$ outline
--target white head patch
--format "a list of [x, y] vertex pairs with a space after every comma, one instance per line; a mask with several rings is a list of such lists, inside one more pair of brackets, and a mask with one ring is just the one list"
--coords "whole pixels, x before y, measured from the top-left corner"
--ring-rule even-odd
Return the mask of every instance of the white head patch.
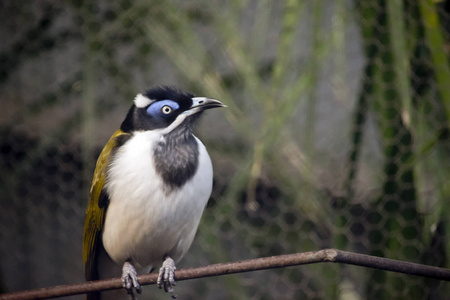
[[154, 101], [146, 97], [141, 94], [137, 94], [134, 100], [135, 105], [139, 108], [143, 108], [149, 105]]

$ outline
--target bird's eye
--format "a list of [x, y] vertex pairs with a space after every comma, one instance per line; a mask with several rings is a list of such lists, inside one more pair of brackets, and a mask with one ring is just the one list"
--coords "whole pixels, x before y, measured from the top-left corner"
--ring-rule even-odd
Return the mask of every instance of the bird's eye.
[[173, 109], [169, 106], [168, 105], [164, 105], [161, 109], [161, 112], [166, 115], [168, 115], [168, 114], [172, 113]]

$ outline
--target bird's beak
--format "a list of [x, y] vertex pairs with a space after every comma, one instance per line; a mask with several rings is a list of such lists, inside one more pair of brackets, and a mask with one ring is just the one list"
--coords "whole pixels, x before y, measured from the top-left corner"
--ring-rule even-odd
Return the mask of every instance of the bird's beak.
[[192, 114], [203, 111], [207, 109], [215, 108], [220, 107], [227, 107], [221, 101], [204, 97], [195, 97], [193, 98], [192, 99], [193, 103], [189, 110], [185, 111], [187, 112], [185, 113]]

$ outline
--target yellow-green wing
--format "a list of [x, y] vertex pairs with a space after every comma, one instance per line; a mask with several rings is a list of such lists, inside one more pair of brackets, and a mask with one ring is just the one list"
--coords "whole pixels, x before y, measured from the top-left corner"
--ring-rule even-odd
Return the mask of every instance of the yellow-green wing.
[[114, 148], [120, 144], [120, 140], [130, 135], [121, 130], [117, 130], [110, 139], [103, 149], [97, 161], [90, 192], [89, 202], [87, 208], [84, 228], [83, 249], [83, 259], [85, 270], [85, 275], [87, 280], [94, 280], [98, 279], [97, 262], [97, 257], [101, 247], [104, 247], [101, 243], [101, 234], [104, 222], [104, 218], [106, 210], [107, 201], [104, 187], [109, 160]]

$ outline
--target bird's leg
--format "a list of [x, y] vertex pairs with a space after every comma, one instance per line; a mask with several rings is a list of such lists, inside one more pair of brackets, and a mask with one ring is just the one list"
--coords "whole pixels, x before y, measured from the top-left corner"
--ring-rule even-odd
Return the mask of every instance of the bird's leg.
[[161, 269], [160, 267], [159, 275], [157, 280], [157, 284], [160, 289], [164, 287], [165, 292], [169, 292], [174, 300], [177, 297], [174, 292], [174, 288], [173, 288], [176, 284], [174, 277], [174, 272], [176, 269], [175, 263], [173, 259], [168, 256], [166, 256], [163, 263]]
[[130, 293], [132, 300], [136, 299], [135, 294], [134, 296], [133, 288], [135, 289], [138, 294], [140, 294], [142, 290], [141, 286], [138, 281], [137, 278], [137, 274], [136, 270], [132, 264], [128, 261], [126, 261], [123, 266], [122, 269], [122, 275], [121, 279], [122, 279], [123, 286], [126, 290], [129, 295]]

